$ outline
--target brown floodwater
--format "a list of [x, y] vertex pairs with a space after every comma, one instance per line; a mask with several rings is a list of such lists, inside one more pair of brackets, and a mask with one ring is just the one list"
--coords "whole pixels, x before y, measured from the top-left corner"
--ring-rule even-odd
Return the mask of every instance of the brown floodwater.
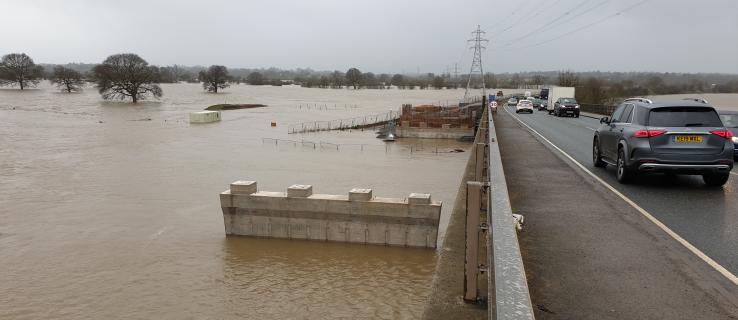
[[[158, 101], [133, 104], [102, 101], [93, 87], [76, 94], [62, 94], [44, 83], [37, 90], [0, 89], [0, 315], [0, 319], [167, 319], [418, 318], [429, 291], [436, 253], [432, 250], [232, 237], [225, 237], [218, 194], [236, 179], [257, 180], [260, 190], [280, 191], [292, 184], [312, 184], [316, 193], [344, 194], [354, 187], [370, 187], [377, 196], [403, 197], [412, 192], [427, 192], [444, 202], [441, 230], [445, 229], [468, 153], [449, 153], [454, 148], [468, 149], [468, 143], [404, 139], [388, 146], [375, 138], [371, 130], [287, 135], [287, 125], [302, 121], [325, 120], [385, 112], [406, 103], [447, 102], [463, 97], [463, 90], [341, 90], [235, 85], [221, 94], [207, 94], [196, 84], [163, 85], [165, 96]], [[267, 108], [225, 111], [222, 122], [202, 125], [188, 125], [187, 112], [201, 110], [211, 104], [223, 103], [267, 103]], [[271, 140], [263, 138], [323, 142], [326, 146]]]

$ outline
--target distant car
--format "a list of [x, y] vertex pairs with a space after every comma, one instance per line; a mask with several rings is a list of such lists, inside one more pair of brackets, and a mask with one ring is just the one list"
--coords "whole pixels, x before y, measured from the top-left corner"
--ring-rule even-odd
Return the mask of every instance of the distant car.
[[510, 106], [516, 106], [518, 103], [518, 99], [514, 97], [509, 99], [508, 98], [507, 105]]
[[578, 118], [580, 114], [580, 107], [575, 98], [559, 98], [554, 105], [553, 114], [558, 117], [565, 116], [572, 116]]
[[503, 91], [499, 90], [501, 91], [497, 91], [497, 94], [496, 92], [497, 97], [503, 97], [504, 93], [503, 95]]
[[734, 151], [734, 160], [738, 162], [738, 112], [732, 111], [718, 111], [720, 117], [723, 124], [727, 130], [731, 131], [732, 135], [731, 139], [733, 143]]
[[705, 184], [713, 187], [722, 186], [727, 182], [734, 164], [735, 148], [732, 132], [726, 128], [714, 108], [707, 104], [693, 101], [674, 101], [656, 102], [642, 98], [627, 99], [617, 107], [611, 117], [603, 117], [600, 121], [601, 125], [594, 133], [592, 154], [594, 167], [606, 167], [608, 163], [616, 166], [616, 177], [620, 183], [629, 183], [638, 174], [652, 172], [671, 174], [701, 175]]
[[517, 103], [516, 108], [516, 113], [526, 112], [531, 113], [534, 111], [533, 104], [530, 100], [521, 100]]
[[543, 100], [536, 98], [532, 98], [528, 100], [530, 100], [532, 101], [534, 109], [536, 109], [540, 111], [543, 110], [545, 110], [545, 103]]

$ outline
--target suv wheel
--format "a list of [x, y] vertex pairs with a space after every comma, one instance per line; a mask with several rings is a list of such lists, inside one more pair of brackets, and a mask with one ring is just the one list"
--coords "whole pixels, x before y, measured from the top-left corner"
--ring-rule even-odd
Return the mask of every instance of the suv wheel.
[[712, 187], [720, 187], [724, 185], [728, 180], [731, 174], [727, 173], [712, 173], [708, 174], [702, 174], [703, 180], [707, 186]]
[[627, 167], [625, 161], [625, 156], [622, 147], [618, 152], [617, 166], [616, 173], [617, 180], [621, 183], [626, 184], [631, 182], [633, 178], [632, 170]]
[[595, 167], [601, 167], [599, 168], [605, 167], [608, 165], [602, 160], [600, 148], [598, 139], [595, 139], [593, 145], [593, 163]]

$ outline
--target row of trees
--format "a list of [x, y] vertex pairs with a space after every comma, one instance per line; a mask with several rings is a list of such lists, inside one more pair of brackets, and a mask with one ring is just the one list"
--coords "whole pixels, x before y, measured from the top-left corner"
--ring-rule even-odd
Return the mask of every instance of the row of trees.
[[[88, 81], [94, 82], [103, 99], [117, 99], [122, 100], [131, 99], [134, 103], [152, 96], [157, 98], [162, 96], [163, 92], [159, 84], [162, 79], [161, 68], [149, 65], [147, 61], [135, 54], [128, 53], [111, 55], [100, 64], [94, 66], [87, 76], [76, 70], [62, 66], [56, 66], [48, 79], [63, 91], [70, 92], [80, 91]], [[0, 62], [0, 85], [18, 86], [22, 90], [31, 87], [35, 87], [45, 76], [43, 67], [35, 64], [32, 58], [23, 53], [13, 53], [3, 56]], [[221, 89], [227, 88], [232, 80], [225, 66], [213, 65], [197, 74], [206, 91], [216, 93]]]
[[335, 71], [326, 75], [315, 75], [308, 77], [301, 77], [295, 78], [295, 81], [304, 87], [331, 88], [342, 88], [347, 86], [356, 89], [364, 88], [371, 89], [386, 89], [393, 86], [402, 89], [413, 89], [418, 88], [422, 89], [433, 88], [437, 89], [450, 88], [457, 88], [463, 85], [461, 80], [452, 78], [450, 74], [445, 74], [438, 76], [432, 73], [413, 77], [400, 74], [384, 74], [376, 75], [370, 72], [362, 73], [358, 68], [351, 68], [345, 74], [339, 71]]
[[[12, 85], [23, 89], [36, 86], [42, 79], [48, 79], [62, 91], [71, 92], [82, 90], [87, 82], [94, 82], [103, 99], [130, 99], [135, 102], [150, 97], [160, 97], [163, 93], [159, 83], [186, 81], [201, 82], [206, 91], [216, 93], [234, 83], [246, 82], [252, 85], [282, 85], [282, 79], [275, 78], [288, 73], [273, 69], [252, 70], [245, 76], [245, 69], [237, 69], [241, 76], [233, 76], [225, 66], [214, 65], [207, 68], [201, 67], [195, 75], [192, 68], [177, 66], [159, 67], [150, 65], [136, 54], [118, 54], [110, 56], [100, 64], [92, 66], [83, 72], [74, 67], [80, 65], [54, 66], [52, 72], [45, 72], [43, 66], [36, 65], [30, 57], [22, 53], [11, 53], [0, 58], [0, 85]], [[488, 88], [537, 88], [544, 85], [553, 85], [577, 87], [577, 97], [582, 103], [607, 104], [623, 97], [683, 93], [738, 93], [738, 77], [729, 75], [707, 74], [603, 73], [599, 72], [577, 73], [567, 70], [553, 74], [547, 73], [484, 74], [484, 82]], [[294, 70], [292, 81], [305, 87], [332, 88], [350, 87], [355, 88], [385, 89], [394, 86], [401, 89], [450, 88], [465, 87], [464, 77], [453, 77], [449, 74], [435, 75], [431, 73], [417, 76], [364, 73], [355, 67], [345, 72], [340, 71], [317, 73], [307, 69]], [[477, 87], [481, 81], [473, 81]]]

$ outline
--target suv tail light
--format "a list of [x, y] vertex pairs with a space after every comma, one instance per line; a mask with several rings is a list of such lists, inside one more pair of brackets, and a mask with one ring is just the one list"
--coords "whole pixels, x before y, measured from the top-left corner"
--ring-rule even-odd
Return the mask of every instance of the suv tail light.
[[666, 130], [639, 130], [634, 133], [634, 137], [641, 138], [655, 137], [666, 133]]
[[710, 131], [711, 134], [719, 136], [726, 139], [731, 139], [733, 136], [732, 132], [728, 130], [713, 130], [715, 131]]

